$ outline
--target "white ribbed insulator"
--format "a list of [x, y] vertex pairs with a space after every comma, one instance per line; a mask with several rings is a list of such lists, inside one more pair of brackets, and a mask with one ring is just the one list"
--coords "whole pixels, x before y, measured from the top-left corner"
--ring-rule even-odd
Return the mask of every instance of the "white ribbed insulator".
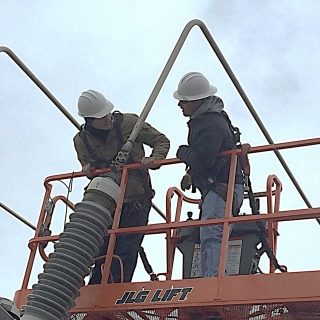
[[106, 230], [112, 223], [111, 212], [101, 205], [91, 201], [84, 201], [75, 205], [75, 212], [70, 215], [70, 221], [66, 224], [63, 232], [60, 236], [60, 241], [54, 245], [54, 252], [49, 255], [49, 261], [44, 264], [44, 272], [40, 274], [38, 284], [33, 285], [32, 292], [27, 298], [27, 304], [22, 307], [23, 315], [21, 320], [59, 320], [70, 319], [69, 310], [74, 306], [76, 297], [79, 296], [80, 287], [84, 284], [84, 277], [88, 275], [90, 266], [94, 263], [94, 257], [98, 254], [100, 246], [103, 240]]

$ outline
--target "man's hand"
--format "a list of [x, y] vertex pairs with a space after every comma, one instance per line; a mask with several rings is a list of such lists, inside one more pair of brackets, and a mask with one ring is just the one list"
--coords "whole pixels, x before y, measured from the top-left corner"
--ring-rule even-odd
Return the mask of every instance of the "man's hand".
[[181, 183], [180, 181], [180, 186], [183, 191], [189, 190], [191, 188], [192, 184], [192, 179], [190, 175], [191, 174], [186, 173], [182, 178]]
[[94, 172], [97, 168], [93, 166], [92, 167], [90, 163], [87, 164], [82, 167], [82, 170], [86, 175], [89, 179], [91, 179], [97, 175]]
[[190, 147], [186, 145], [180, 145], [178, 149], [176, 155], [181, 161], [185, 162], [187, 155], [187, 154], [190, 149]]
[[154, 162], [157, 160], [153, 157], [143, 157], [141, 160], [141, 165], [142, 163], [144, 167], [152, 169], [158, 169], [161, 167], [158, 165], [154, 165]]

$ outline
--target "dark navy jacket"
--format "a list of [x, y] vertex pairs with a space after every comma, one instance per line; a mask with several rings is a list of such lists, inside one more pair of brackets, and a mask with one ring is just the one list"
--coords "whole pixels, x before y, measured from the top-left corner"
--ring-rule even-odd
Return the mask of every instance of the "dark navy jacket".
[[[190, 167], [189, 172], [192, 178], [193, 184], [200, 189], [200, 191], [207, 188], [208, 178], [214, 178], [217, 182], [228, 183], [230, 160], [230, 155], [226, 160], [226, 157], [216, 157], [219, 152], [236, 148], [234, 138], [226, 118], [222, 113], [216, 112], [204, 112], [188, 122], [189, 131], [188, 138], [188, 146], [180, 147], [178, 151], [177, 156]], [[239, 164], [237, 165], [236, 183], [243, 183], [243, 179]]]

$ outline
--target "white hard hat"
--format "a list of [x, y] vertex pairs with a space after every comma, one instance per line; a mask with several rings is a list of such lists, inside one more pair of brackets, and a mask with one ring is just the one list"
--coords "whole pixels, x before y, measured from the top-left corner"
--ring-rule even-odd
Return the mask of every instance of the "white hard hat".
[[115, 106], [100, 93], [96, 91], [92, 90], [88, 90], [83, 92], [79, 98], [78, 103], [78, 114], [82, 117], [102, 118], [110, 113], [114, 107]]
[[217, 92], [217, 88], [211, 85], [207, 79], [204, 75], [198, 72], [190, 72], [183, 76], [180, 81], [178, 85], [178, 89], [173, 93], [173, 97], [178, 100], [191, 101], [202, 99], [207, 97], [212, 96]]

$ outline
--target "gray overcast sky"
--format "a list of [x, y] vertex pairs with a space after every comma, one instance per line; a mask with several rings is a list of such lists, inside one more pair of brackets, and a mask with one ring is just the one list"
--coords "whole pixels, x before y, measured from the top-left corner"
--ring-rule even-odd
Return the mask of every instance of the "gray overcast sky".
[[[280, 142], [317, 137], [318, 133], [320, 97], [318, 93], [320, 66], [319, 56], [320, 4], [318, 0], [294, 1], [213, 0], [189, 1], [176, 0], [148, 1], [141, 0], [103, 1], [27, 1], [0, 0], [0, 44], [12, 49], [78, 121], [76, 102], [81, 92], [87, 89], [101, 90], [121, 111], [140, 113], [148, 98], [184, 26], [192, 19], [200, 19], [206, 24], [275, 141]], [[1, 153], [0, 158], [0, 200], [36, 225], [44, 193], [43, 182], [45, 177], [54, 174], [80, 170], [73, 147], [72, 139], [77, 130], [3, 52], [0, 56]], [[199, 71], [205, 73], [218, 90], [234, 123], [241, 128], [243, 141], [255, 146], [267, 143], [238, 94], [197, 27], [190, 34], [148, 118], [149, 122], [169, 137], [172, 144], [169, 157], [174, 157], [177, 147], [186, 142], [186, 120], [182, 115], [172, 95], [181, 76], [188, 71]], [[34, 232], [1, 210], [0, 217], [1, 264], [0, 296], [11, 298], [20, 287], [28, 256], [27, 243]], [[290, 271], [320, 269], [320, 259], [315, 244], [319, 242], [320, 228], [316, 221], [281, 223], [279, 242], [279, 262], [288, 266]], [[319, 206], [318, 146], [282, 152], [313, 206]], [[304, 204], [274, 156], [260, 154], [252, 156], [253, 185], [256, 191], [264, 191], [267, 174], [275, 173], [284, 184], [281, 209], [305, 208]], [[184, 168], [180, 165], [152, 172], [154, 186], [157, 191], [155, 202], [161, 209], [165, 209], [165, 192], [169, 186], [178, 185]], [[163, 237], [150, 237], [144, 245], [156, 272], [164, 272], [164, 260], [154, 248], [163, 245]], [[71, 199], [75, 202], [80, 201], [86, 180], [75, 183]], [[61, 206], [56, 209], [57, 230], [60, 230], [65, 208]], [[140, 266], [137, 271], [136, 280], [147, 280]], [[156, 214], [152, 213], [150, 222], [162, 222]], [[39, 262], [31, 282], [35, 281], [37, 273], [42, 270]], [[56, 192], [65, 191], [58, 183]]]

